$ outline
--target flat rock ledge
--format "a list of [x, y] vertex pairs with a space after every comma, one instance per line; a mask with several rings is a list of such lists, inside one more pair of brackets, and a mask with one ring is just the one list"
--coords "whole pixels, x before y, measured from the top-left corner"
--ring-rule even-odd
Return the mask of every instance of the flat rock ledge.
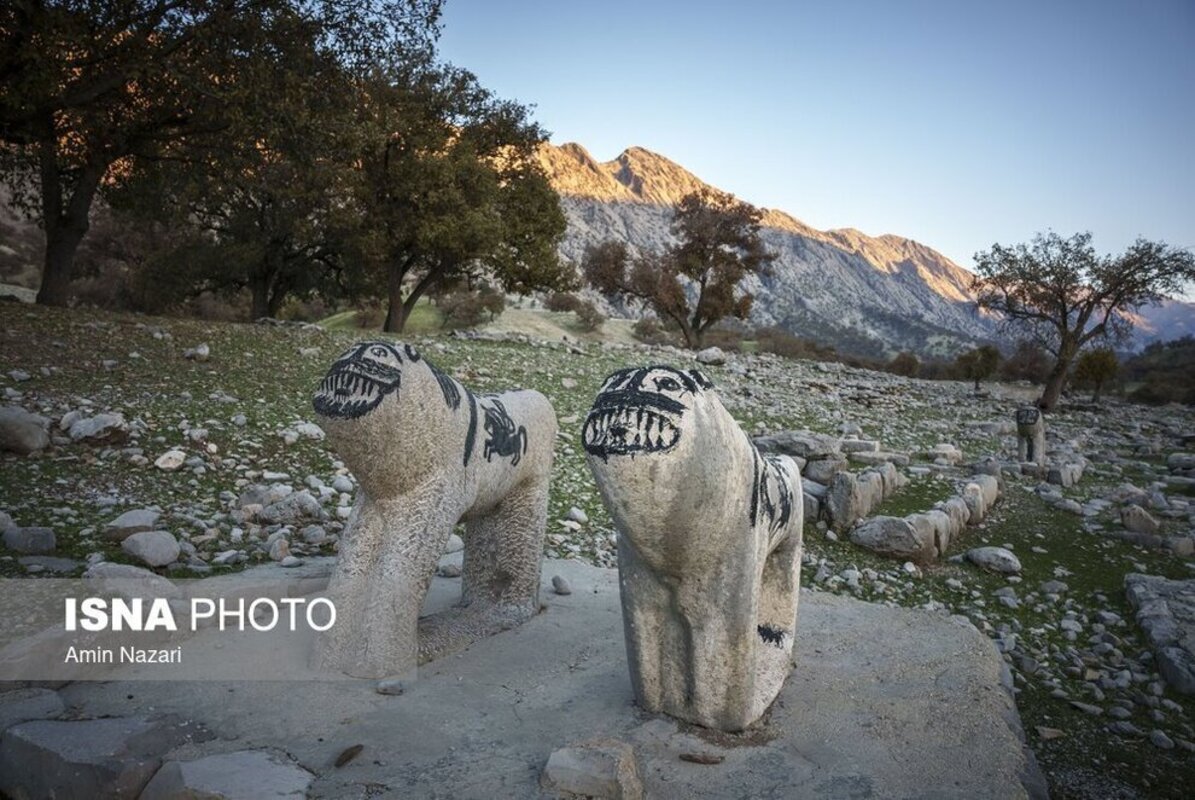
[[[77, 682], [58, 690], [71, 713], [94, 721], [20, 723], [4, 733], [0, 751], [5, 792], [15, 797], [46, 793], [37, 776], [58, 775], [57, 741], [105, 743], [95, 758], [82, 758], [99, 798], [153, 780], [202, 791], [207, 782], [252, 771], [277, 772], [276, 796], [290, 796], [312, 776], [304, 791], [319, 797], [361, 797], [377, 791], [402, 797], [543, 798], [544, 792], [593, 791], [615, 796], [660, 798], [795, 797], [820, 798], [1045, 797], [1045, 782], [1024, 742], [1007, 672], [994, 644], [967, 622], [938, 613], [878, 605], [827, 593], [802, 591], [793, 673], [761, 723], [739, 735], [714, 734], [635, 707], [626, 661], [616, 572], [572, 561], [545, 560], [542, 599], [549, 607], [531, 621], [422, 668], [400, 695], [380, 695], [375, 683], [312, 673], [304, 680]], [[310, 642], [286, 638], [273, 645], [260, 674], [270, 676], [272, 663], [304, 663]], [[147, 717], [170, 714], [206, 735], [170, 746]], [[459, 598], [460, 579], [436, 577], [425, 608], [429, 613], [447, 608]], [[574, 590], [570, 595], [552, 594], [547, 576], [562, 576]], [[83, 731], [95, 724], [134, 727], [127, 731]], [[200, 647], [210, 633], [200, 633], [189, 646]]]
[[1195, 579], [1179, 580], [1130, 572], [1125, 578], [1126, 595], [1135, 612], [1137, 621], [1148, 637], [1162, 678], [1175, 690], [1188, 695], [1195, 694]]

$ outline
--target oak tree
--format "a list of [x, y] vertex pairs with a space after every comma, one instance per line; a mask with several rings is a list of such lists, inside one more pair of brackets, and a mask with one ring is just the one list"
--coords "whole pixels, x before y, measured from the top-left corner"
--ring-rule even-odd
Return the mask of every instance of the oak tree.
[[661, 253], [641, 253], [633, 259], [625, 243], [611, 240], [588, 247], [581, 266], [587, 281], [601, 293], [637, 304], [675, 325], [689, 348], [701, 349], [708, 329], [727, 316], [746, 320], [755, 297], [740, 286], [745, 278], [752, 275], [768, 275], [774, 255], [766, 250], [760, 235], [760, 210], [725, 193], [706, 187], [684, 196], [675, 212], [671, 228], [677, 242]]
[[427, 50], [438, 33], [439, 0], [341, 0], [317, 3], [273, 0], [17, 0], [0, 4], [0, 170], [20, 208], [40, 220], [47, 240], [38, 303], [66, 305], [75, 254], [88, 229], [93, 201], [123, 180], [139, 160], [175, 160], [203, 165], [231, 150], [255, 147], [255, 141], [228, 135], [238, 113], [285, 96], [260, 79], [271, 70], [249, 68], [253, 64], [269, 64], [275, 72], [286, 71], [288, 46], [297, 30], [347, 69], [355, 71], [409, 49]]
[[976, 277], [972, 287], [979, 307], [997, 313], [1006, 329], [1026, 334], [1050, 353], [1054, 360], [1038, 404], [1047, 411], [1057, 404], [1073, 361], [1089, 342], [1123, 340], [1133, 330], [1129, 314], [1178, 292], [1195, 278], [1195, 257], [1189, 251], [1140, 238], [1123, 254], [1099, 256], [1091, 245], [1091, 233], [1080, 233], [1065, 239], [1053, 232], [1036, 235], [1032, 241], [1008, 247], [996, 244], [989, 250], [976, 253]]

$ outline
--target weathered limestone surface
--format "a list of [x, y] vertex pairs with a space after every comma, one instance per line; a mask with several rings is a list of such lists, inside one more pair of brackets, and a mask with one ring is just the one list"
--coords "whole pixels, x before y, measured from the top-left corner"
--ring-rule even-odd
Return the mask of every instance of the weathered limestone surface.
[[8, 728], [0, 738], [0, 791], [16, 799], [56, 797], [135, 798], [158, 768], [162, 754], [179, 742], [179, 736], [164, 724], [142, 717], [113, 718], [70, 721], [39, 720], [21, 723]]
[[208, 800], [303, 800], [314, 777], [311, 773], [291, 761], [285, 754], [264, 750], [253, 750], [214, 755], [189, 761], [167, 761], [156, 773], [140, 795], [139, 800], [176, 800], [180, 798], [202, 798]]
[[[321, 664], [362, 678], [406, 674], [422, 661], [465, 647], [477, 639], [522, 623], [537, 613], [540, 562], [546, 521], [550, 469], [557, 428], [554, 411], [544, 395], [529, 390], [480, 397], [434, 367], [409, 345], [378, 341], [355, 344], [332, 365], [312, 401], [326, 435], [359, 481], [360, 490], [340, 545], [339, 561], [328, 588], [338, 610], [338, 622], [320, 642], [316, 656]], [[461, 609], [420, 622], [417, 617], [433, 573], [455, 524], [463, 519], [467, 526]]]
[[1125, 578], [1127, 597], [1136, 614], [1136, 619], [1150, 640], [1161, 676], [1177, 691], [1187, 694], [1195, 694], [1195, 579], [1176, 580], [1130, 572]]
[[[938, 613], [884, 606], [819, 592], [802, 592], [794, 669], [759, 731], [735, 746], [718, 745], [665, 717], [645, 717], [634, 708], [624, 649], [614, 645], [622, 633], [617, 572], [572, 561], [546, 562], [544, 575], [560, 574], [575, 588], [570, 596], [541, 593], [550, 608], [520, 627], [480, 641], [461, 654], [424, 665], [401, 696], [379, 696], [372, 681], [75, 683], [61, 690], [66, 703], [85, 716], [142, 714], [149, 708], [180, 715], [210, 730], [215, 739], [164, 760], [192, 760], [229, 750], [271, 748], [285, 751], [316, 777], [308, 790], [313, 797], [358, 797], [364, 786], [390, 787], [383, 793], [403, 797], [540, 800], [542, 773], [552, 752], [595, 737], [613, 737], [633, 747], [646, 797], [709, 800], [734, 797], [1008, 798], [1032, 796], [1034, 770], [1019, 741], [1016, 712], [1001, 682], [1003, 664], [992, 642], [974, 629]], [[460, 579], [434, 578], [425, 612], [438, 612], [456, 601]], [[306, 643], [282, 636], [261, 669], [268, 673], [272, 663], [301, 663]], [[365, 746], [360, 755], [342, 768], [332, 766], [340, 753], [357, 743]], [[703, 754], [724, 760], [714, 766], [683, 761], [680, 754]], [[214, 632], [203, 632], [198, 639], [221, 642]]]
[[756, 721], [776, 696], [791, 669], [802, 546], [803, 501], [800, 471], [790, 456], [763, 457], [721, 403], [702, 373], [662, 367], [620, 369], [606, 380], [584, 425], [583, 441], [601, 496], [619, 531], [618, 556], [628, 660], [638, 703], [644, 708], [724, 731], [738, 731]]

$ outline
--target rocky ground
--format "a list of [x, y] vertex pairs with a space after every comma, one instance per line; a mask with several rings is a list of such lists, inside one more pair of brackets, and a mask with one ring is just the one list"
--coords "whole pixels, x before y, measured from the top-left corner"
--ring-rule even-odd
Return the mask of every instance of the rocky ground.
[[[823, 520], [807, 519], [804, 586], [881, 603], [928, 608], [966, 616], [1004, 652], [1027, 735], [1057, 797], [1184, 797], [1195, 770], [1195, 696], [1181, 693], [1192, 647], [1191, 581], [1195, 504], [1194, 464], [1175, 454], [1194, 450], [1195, 416], [1190, 409], [1075, 404], [1048, 417], [1048, 444], [1053, 462], [1083, 465], [1082, 478], [1066, 487], [1020, 470], [1010, 423], [1015, 406], [1033, 396], [1030, 387], [990, 386], [978, 396], [965, 384], [915, 381], [841, 366], [736, 354], [721, 364], [702, 365], [731, 411], [753, 435], [800, 429], [828, 435], [837, 444], [844, 470], [866, 470], [874, 451], [844, 442], [871, 442], [895, 462], [905, 484], [869, 513], [904, 518], [961, 493], [975, 470], [1001, 473], [1002, 497], [979, 522], [952, 539], [942, 558], [894, 561], [859, 548]], [[308, 556], [333, 554], [354, 494], [354, 480], [325, 446], [309, 405], [310, 393], [333, 358], [359, 335], [298, 326], [224, 325], [9, 305], [0, 322], [0, 441], [11, 451], [0, 456], [0, 525], [5, 528], [0, 577], [74, 575], [99, 562], [121, 562], [171, 575], [198, 577], [269, 561], [298, 565]], [[547, 555], [613, 566], [615, 538], [579, 448], [580, 425], [603, 378], [615, 368], [637, 363], [692, 364], [692, 354], [615, 343], [522, 341], [508, 333], [501, 340], [440, 337], [413, 340], [426, 356], [480, 392], [518, 386], [540, 389], [553, 401], [561, 424], [551, 500]], [[1010, 550], [1020, 568], [1007, 573], [987, 571], [960, 556], [983, 545]], [[1130, 573], [1173, 581], [1129, 581]]]

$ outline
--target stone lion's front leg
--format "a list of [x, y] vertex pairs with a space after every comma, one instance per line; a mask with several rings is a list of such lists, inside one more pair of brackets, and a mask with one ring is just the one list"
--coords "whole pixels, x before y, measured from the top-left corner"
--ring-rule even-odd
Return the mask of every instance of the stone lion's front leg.
[[364, 495], [350, 519], [341, 548], [340, 559], [329, 586], [329, 595], [337, 607], [337, 623], [322, 636], [317, 648], [317, 666], [367, 679], [407, 674], [418, 664], [418, 617], [439, 556], [454, 523], [435, 502], [437, 492], [431, 491], [422, 496], [375, 501]]

